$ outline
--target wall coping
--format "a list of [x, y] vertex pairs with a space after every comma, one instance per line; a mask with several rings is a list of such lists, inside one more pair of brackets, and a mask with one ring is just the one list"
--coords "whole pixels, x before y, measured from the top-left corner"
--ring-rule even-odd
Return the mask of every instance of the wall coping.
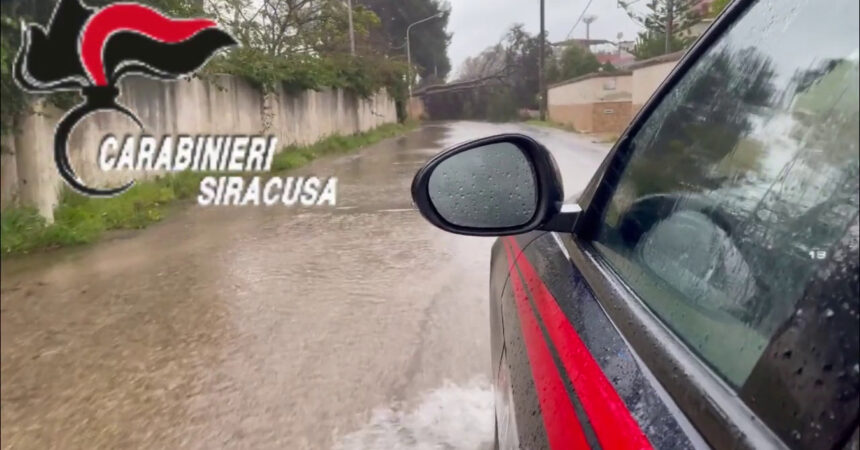
[[626, 67], [627, 69], [632, 71], [650, 66], [664, 63], [677, 61], [681, 59], [686, 52], [686, 49], [672, 53], [666, 54], [635, 62]]
[[550, 89], [590, 79], [597, 78], [603, 78], [624, 76], [628, 76], [632, 75], [632, 70], [615, 70], [617, 71], [605, 72], [596, 72], [584, 75], [574, 78], [549, 85], [546, 89]]
[[611, 102], [632, 102], [632, 93], [625, 91], [618, 91], [606, 95], [597, 99], [594, 103]]

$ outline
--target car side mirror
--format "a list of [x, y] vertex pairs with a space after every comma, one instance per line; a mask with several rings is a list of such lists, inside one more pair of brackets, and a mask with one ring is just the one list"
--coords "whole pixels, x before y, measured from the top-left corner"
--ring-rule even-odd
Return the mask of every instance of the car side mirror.
[[430, 222], [443, 230], [459, 234], [483, 236], [494, 236], [518, 234], [537, 229], [571, 231], [578, 212], [562, 212], [563, 189], [559, 173], [553, 158], [547, 149], [530, 137], [519, 134], [503, 134], [466, 142], [453, 147], [432, 158], [416, 175], [412, 184], [412, 197], [422, 215]]

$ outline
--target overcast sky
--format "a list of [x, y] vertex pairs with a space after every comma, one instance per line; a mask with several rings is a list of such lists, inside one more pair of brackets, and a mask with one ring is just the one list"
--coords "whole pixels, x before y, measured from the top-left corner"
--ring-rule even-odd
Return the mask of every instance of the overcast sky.
[[[497, 43], [513, 23], [523, 23], [528, 32], [536, 35], [539, 31], [539, 0], [450, 0], [452, 11], [447, 30], [454, 34], [448, 51], [452, 66], [451, 76], [455, 77], [463, 60], [467, 57], [476, 55], [486, 48]], [[617, 0], [592, 0], [587, 14], [597, 15], [597, 20], [591, 24], [591, 38], [615, 40], [618, 32], [623, 32], [625, 41], [635, 39], [638, 27], [617, 4]], [[549, 40], [554, 43], [565, 39], [588, 0], [545, 0], [546, 18], [546, 28]], [[580, 22], [570, 37], [584, 38], [586, 31], [585, 24]]]

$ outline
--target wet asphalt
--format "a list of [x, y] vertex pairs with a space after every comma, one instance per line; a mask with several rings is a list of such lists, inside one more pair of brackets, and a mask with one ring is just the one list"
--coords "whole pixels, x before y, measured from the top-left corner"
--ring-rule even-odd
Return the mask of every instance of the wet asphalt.
[[502, 132], [525, 132], [550, 148], [560, 166], [567, 194], [583, 189], [609, 148], [571, 133], [524, 125], [456, 122], [428, 124], [404, 136], [390, 139], [344, 156], [320, 159], [290, 175], [338, 176], [337, 207], [182, 207], [164, 221], [143, 231], [118, 233], [95, 245], [27, 256], [3, 261], [0, 306], [0, 439], [3, 448], [269, 448], [312, 449], [439, 448], [458, 449], [489, 448], [493, 429], [493, 397], [490, 379], [488, 292], [489, 251], [494, 239], [455, 236], [433, 228], [412, 208], [409, 188], [413, 174], [428, 158], [456, 142]]

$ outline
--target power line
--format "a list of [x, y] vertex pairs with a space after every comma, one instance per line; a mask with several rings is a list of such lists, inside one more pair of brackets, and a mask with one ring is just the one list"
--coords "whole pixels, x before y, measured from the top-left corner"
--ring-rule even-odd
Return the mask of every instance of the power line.
[[565, 39], [565, 40], [569, 39], [575, 28], [578, 25], [585, 15], [593, 0], [589, 0], [583, 10], [574, 24], [568, 33]]

